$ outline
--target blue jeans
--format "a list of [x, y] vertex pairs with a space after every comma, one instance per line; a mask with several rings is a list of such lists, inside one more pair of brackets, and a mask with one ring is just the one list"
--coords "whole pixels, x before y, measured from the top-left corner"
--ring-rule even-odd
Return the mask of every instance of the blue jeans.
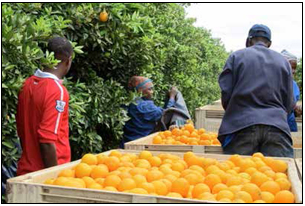
[[230, 140], [228, 142], [227, 136], [221, 136], [217, 139], [221, 142], [223, 146], [223, 150], [224, 154], [230, 154], [251, 155], [256, 152], [260, 152], [266, 156], [287, 157], [293, 158], [294, 156], [291, 137], [281, 130], [273, 126], [265, 125], [255, 125], [248, 127], [237, 132], [230, 136]]

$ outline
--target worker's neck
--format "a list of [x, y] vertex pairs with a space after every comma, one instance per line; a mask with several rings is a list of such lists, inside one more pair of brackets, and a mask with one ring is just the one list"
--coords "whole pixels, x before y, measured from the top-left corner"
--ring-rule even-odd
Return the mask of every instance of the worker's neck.
[[45, 67], [44, 72], [46, 72], [50, 73], [54, 75], [60, 79], [64, 78], [63, 77], [61, 70], [62, 72], [62, 68], [58, 67], [53, 67], [55, 68], [46, 68]]

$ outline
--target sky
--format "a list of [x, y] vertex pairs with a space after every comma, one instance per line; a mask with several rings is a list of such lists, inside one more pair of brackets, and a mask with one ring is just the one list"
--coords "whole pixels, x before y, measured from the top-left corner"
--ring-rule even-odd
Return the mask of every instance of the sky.
[[267, 25], [271, 30], [271, 34], [272, 44], [270, 49], [281, 52], [284, 48], [298, 57], [302, 57], [302, 4], [298, 3], [194, 3], [186, 9], [187, 17], [193, 17], [197, 19], [194, 25], [198, 27], [203, 27], [211, 31], [213, 38], [220, 38], [227, 51], [235, 51], [245, 47], [245, 42], [249, 29], [256, 23]]

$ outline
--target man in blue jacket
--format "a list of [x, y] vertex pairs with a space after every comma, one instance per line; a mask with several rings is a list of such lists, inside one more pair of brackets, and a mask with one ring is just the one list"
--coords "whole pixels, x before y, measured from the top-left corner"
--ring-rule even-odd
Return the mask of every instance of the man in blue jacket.
[[292, 139], [291, 139], [289, 126], [287, 122], [287, 115], [292, 111], [294, 103], [293, 98], [292, 72], [288, 61], [279, 53], [269, 49], [271, 45], [271, 31], [267, 26], [256, 24], [250, 29], [246, 43], [247, 48], [236, 51], [230, 55], [219, 77], [219, 83], [221, 90], [221, 97], [222, 103], [225, 113], [219, 131], [219, 138], [225, 154], [232, 154], [251, 155], [256, 152], [260, 152], [267, 156], [293, 157]]
[[[288, 122], [290, 129], [291, 132], [297, 132], [298, 130], [296, 121], [295, 117], [299, 115], [303, 112], [302, 111], [301, 107], [297, 106], [297, 101], [301, 100], [300, 99], [300, 90], [296, 82], [293, 79], [293, 92], [294, 102], [295, 104], [294, 108], [288, 116]], [[283, 50], [281, 53], [287, 60], [290, 63], [292, 71], [293, 76], [295, 75], [297, 67], [297, 57], [286, 50]]]

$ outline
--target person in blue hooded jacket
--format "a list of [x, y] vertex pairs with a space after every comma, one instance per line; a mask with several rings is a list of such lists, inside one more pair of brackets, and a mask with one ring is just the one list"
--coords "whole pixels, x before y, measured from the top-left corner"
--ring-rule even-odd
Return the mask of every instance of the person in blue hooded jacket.
[[[302, 108], [299, 106], [297, 106], [297, 101], [301, 100], [300, 99], [300, 90], [296, 82], [293, 79], [293, 96], [295, 105], [293, 110], [288, 116], [288, 122], [290, 129], [291, 132], [297, 132], [298, 130], [296, 121], [295, 117], [301, 114], [302, 112]], [[281, 53], [287, 60], [290, 63], [292, 71], [293, 76], [295, 75], [297, 66], [297, 57], [286, 50], [283, 50]]]
[[129, 105], [127, 109], [130, 120], [125, 123], [124, 130], [123, 140], [121, 143], [121, 148], [123, 148], [123, 144], [127, 142], [135, 140], [146, 136], [150, 134], [154, 131], [156, 124], [161, 118], [164, 110], [175, 105], [175, 98], [177, 94], [177, 87], [172, 87], [169, 93], [169, 100], [164, 108], [156, 106], [152, 100], [153, 96], [153, 84], [151, 79], [144, 77], [138, 76], [134, 76], [130, 78], [128, 85], [129, 89], [135, 90], [143, 95], [141, 98], [137, 98], [135, 102]]

